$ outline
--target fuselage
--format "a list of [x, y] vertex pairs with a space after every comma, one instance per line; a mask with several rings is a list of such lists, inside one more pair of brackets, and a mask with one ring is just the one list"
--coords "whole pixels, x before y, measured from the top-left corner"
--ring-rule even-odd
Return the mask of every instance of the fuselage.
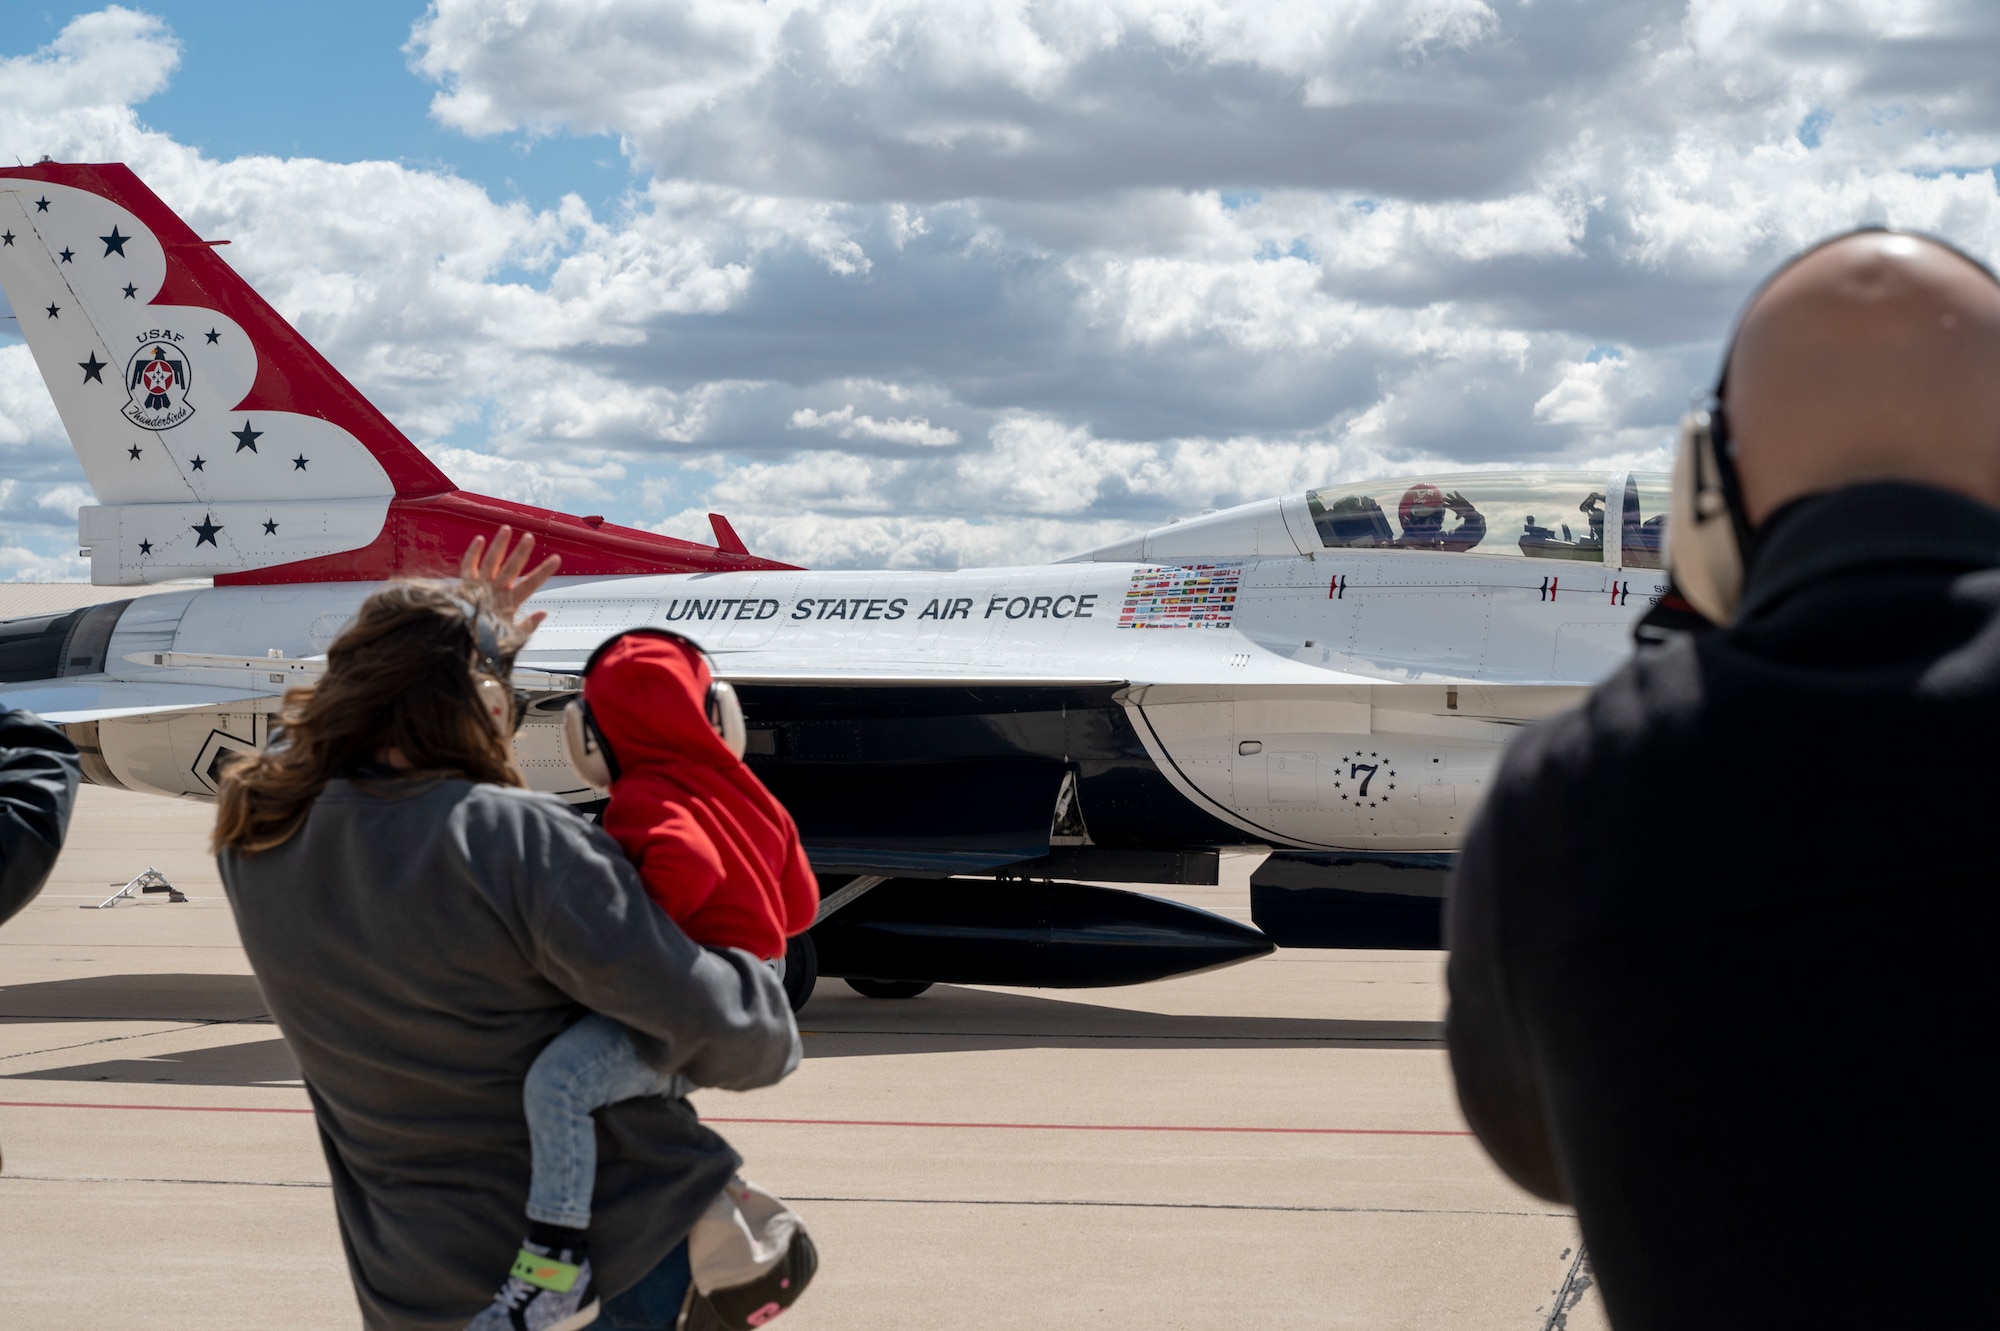
[[[755, 572], [554, 580], [532, 603], [549, 615], [519, 664], [556, 676], [550, 696], [607, 636], [629, 627], [665, 624], [700, 642], [751, 701], [752, 763], [796, 758], [757, 736], [803, 692], [867, 695], [912, 697], [963, 688], [987, 696], [1013, 689], [1008, 716], [1103, 709], [1102, 744], [1137, 746], [1172, 793], [1153, 817], [1098, 816], [1114, 840], [1155, 841], [1179, 822], [1207, 844], [1222, 839], [1298, 848], [1454, 850], [1512, 727], [1566, 705], [1628, 655], [1631, 624], [1665, 589], [1660, 571], [1466, 552], [1346, 548], [1159, 562], [1084, 562], [948, 572]], [[105, 685], [183, 683], [215, 694], [202, 708], [100, 720], [86, 738], [104, 778], [169, 795], [211, 796], [218, 755], [262, 744], [288, 678], [276, 670], [179, 669], [150, 663], [170, 652], [295, 659], [322, 654], [377, 582], [170, 591], [138, 599], [121, 609], [102, 650]], [[551, 709], [535, 710], [517, 742], [530, 783], [578, 801], [592, 798], [564, 763]], [[1087, 764], [1091, 739], [1071, 726], [1021, 724], [994, 754]], [[943, 740], [939, 751], [899, 753], [905, 763], [962, 758]], [[1093, 815], [1092, 772], [1079, 766], [1084, 817]]]

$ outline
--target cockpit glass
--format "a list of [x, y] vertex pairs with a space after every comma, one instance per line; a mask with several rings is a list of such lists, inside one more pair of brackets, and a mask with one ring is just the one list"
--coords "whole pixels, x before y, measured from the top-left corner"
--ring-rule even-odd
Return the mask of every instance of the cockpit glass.
[[1615, 506], [1623, 518], [1611, 530], [1624, 566], [1662, 567], [1668, 477], [1660, 473], [1627, 473], [1621, 476], [1579, 472], [1510, 473], [1487, 472], [1386, 479], [1309, 491], [1306, 504], [1325, 547], [1440, 551], [1601, 563], [1605, 558], [1607, 517]]

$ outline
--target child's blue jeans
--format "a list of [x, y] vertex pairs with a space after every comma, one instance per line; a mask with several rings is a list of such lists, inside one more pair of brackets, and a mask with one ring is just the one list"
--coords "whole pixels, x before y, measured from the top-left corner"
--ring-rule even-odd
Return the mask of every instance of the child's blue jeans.
[[544, 1048], [530, 1069], [524, 1085], [524, 1105], [533, 1155], [530, 1193], [525, 1211], [534, 1221], [580, 1229], [589, 1225], [597, 1164], [594, 1109], [642, 1095], [684, 1096], [694, 1087], [685, 1077], [660, 1073], [640, 1059], [623, 1025], [595, 1012], [570, 1027]]

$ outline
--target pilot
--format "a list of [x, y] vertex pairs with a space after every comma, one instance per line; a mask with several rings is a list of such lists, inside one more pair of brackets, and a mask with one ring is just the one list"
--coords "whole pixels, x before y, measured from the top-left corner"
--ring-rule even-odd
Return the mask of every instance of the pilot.
[[1712, 402], [1685, 421], [1671, 517], [1673, 582], [1712, 625], [1634, 655], [1583, 704], [1514, 738], [1460, 856], [1448, 911], [1449, 1048], [1464, 1114], [1499, 1166], [1531, 1192], [1575, 1207], [1611, 1323], [1620, 1329], [1991, 1325], [2000, 1179], [1982, 1060], [2000, 1011], [1991, 972], [2000, 919], [2000, 845], [1987, 835], [1997, 794], [1987, 737], [2000, 734], [2000, 345], [2000, 283], [1977, 262], [1933, 239], [1872, 229], [1834, 239], [1782, 267], [1749, 302]]
[[[1463, 552], [1476, 546], [1486, 535], [1485, 519], [1462, 494], [1455, 491], [1447, 494], [1434, 485], [1423, 481], [1408, 489], [1400, 502], [1398, 515], [1403, 531], [1391, 544], [1396, 548]], [[1447, 509], [1458, 516], [1459, 524], [1448, 532], [1443, 528]]]
[[1591, 491], [1579, 506], [1579, 510], [1586, 518], [1589, 529], [1588, 542], [1601, 547], [1603, 543], [1605, 524], [1604, 502], [1607, 497], [1602, 492]]

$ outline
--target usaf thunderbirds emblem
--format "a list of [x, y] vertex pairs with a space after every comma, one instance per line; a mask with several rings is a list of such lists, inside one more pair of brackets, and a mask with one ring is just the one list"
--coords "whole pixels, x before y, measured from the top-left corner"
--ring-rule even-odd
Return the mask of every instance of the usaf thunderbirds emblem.
[[126, 417], [141, 428], [154, 431], [170, 429], [184, 422], [195, 412], [187, 401], [190, 379], [185, 353], [168, 341], [146, 341], [135, 354], [128, 365], [126, 376], [130, 401], [122, 410]]

